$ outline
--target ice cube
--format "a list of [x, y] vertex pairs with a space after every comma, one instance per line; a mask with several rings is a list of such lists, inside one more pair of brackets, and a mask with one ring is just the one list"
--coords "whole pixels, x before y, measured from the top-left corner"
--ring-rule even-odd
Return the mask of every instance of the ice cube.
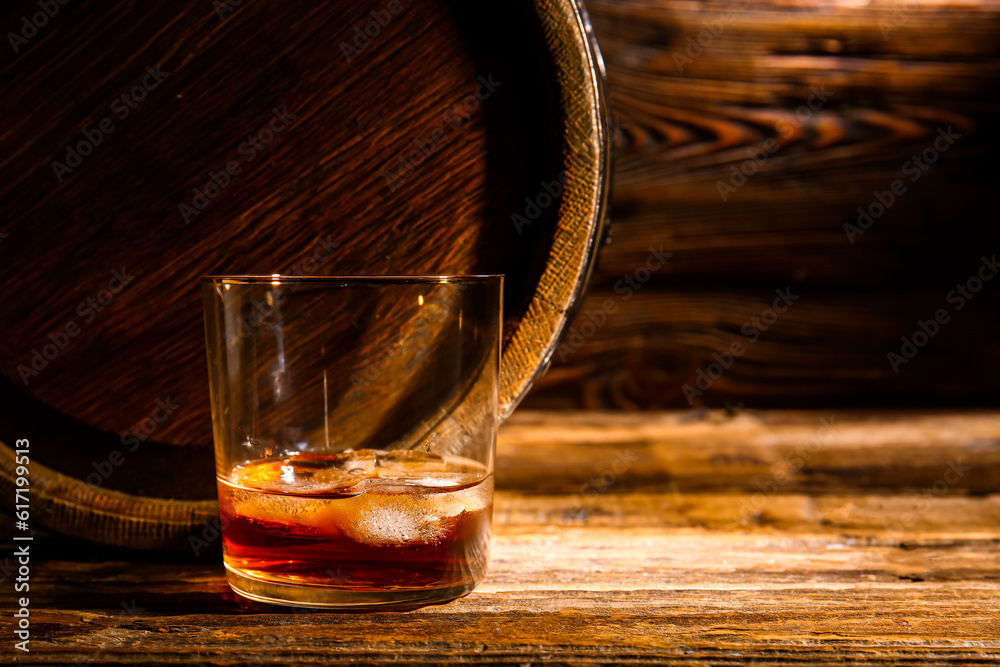
[[251, 519], [292, 523], [319, 533], [334, 535], [341, 533], [358, 542], [372, 546], [433, 545], [440, 543], [454, 532], [463, 513], [476, 513], [488, 508], [492, 497], [492, 476], [485, 476], [485, 467], [473, 461], [421, 452], [394, 452], [361, 450], [332, 456], [297, 456], [260, 461], [234, 469], [230, 481], [235, 485], [230, 494], [233, 512]]
[[243, 468], [233, 470], [232, 481], [239, 486], [275, 493], [310, 495], [336, 493], [346, 491], [366, 475], [363, 468], [347, 470], [334, 466], [326, 459], [312, 459], [304, 457], [291, 457], [262, 462]]
[[414, 491], [412, 487], [404, 487], [395, 492], [390, 492], [391, 487], [378, 487], [351, 500], [357, 507], [352, 513], [354, 519], [341, 529], [355, 541], [372, 545], [393, 545], [438, 544], [454, 532], [463, 514], [483, 511], [490, 506], [492, 495], [492, 477], [488, 477], [479, 484], [455, 491]]
[[[233, 511], [242, 516], [257, 520], [279, 522], [292, 522], [322, 531], [335, 517], [324, 516], [318, 509], [338, 507], [321, 497], [325, 495], [350, 495], [366, 476], [365, 471], [354, 468], [347, 470], [336, 467], [334, 459], [303, 456], [297, 456], [262, 461], [236, 468], [231, 475], [231, 482], [237, 486], [231, 493]], [[368, 458], [374, 466], [374, 453]]]
[[419, 476], [424, 473], [448, 471], [448, 464], [443, 457], [432, 453], [407, 450], [378, 452], [378, 474], [379, 478], [405, 480]]
[[362, 449], [360, 450], [349, 450], [339, 453], [334, 461], [335, 468], [357, 475], [374, 476], [378, 464], [378, 451], [371, 449]]
[[447, 496], [447, 494], [409, 493], [386, 493], [381, 489], [377, 492], [368, 492], [354, 499], [356, 506], [352, 521], [342, 528], [355, 541], [374, 546], [382, 545], [391, 546], [426, 544], [431, 545], [439, 543], [451, 534], [456, 527], [463, 508], [433, 496]]

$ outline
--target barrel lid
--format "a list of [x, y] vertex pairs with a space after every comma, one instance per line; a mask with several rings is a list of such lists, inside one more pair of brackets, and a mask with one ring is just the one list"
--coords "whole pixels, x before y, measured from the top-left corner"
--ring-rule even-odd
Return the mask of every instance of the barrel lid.
[[[333, 1], [306, 6], [277, 3], [167, 3], [124, 12], [117, 6], [82, 0], [61, 6], [0, 75], [7, 98], [7, 147], [0, 185], [3, 212], [0, 273], [6, 304], [0, 315], [0, 458], [3, 486], [14, 485], [13, 442], [30, 438], [36, 490], [47, 511], [36, 518], [56, 530], [106, 543], [155, 548], [184, 546], [192, 528], [215, 514], [214, 474], [199, 278], [207, 274], [388, 275], [505, 274], [501, 404], [506, 418], [547, 365], [589, 278], [603, 226], [608, 185], [609, 147], [602, 66], [584, 11], [575, 0], [476, 3]], [[30, 17], [36, 6], [19, 1], [18, 10]]]

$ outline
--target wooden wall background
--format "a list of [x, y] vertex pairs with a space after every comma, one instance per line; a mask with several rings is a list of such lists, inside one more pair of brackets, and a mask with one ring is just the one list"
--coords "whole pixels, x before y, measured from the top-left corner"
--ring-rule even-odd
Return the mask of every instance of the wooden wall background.
[[[1000, 393], [1000, 278], [987, 282], [960, 311], [946, 296], [1000, 249], [998, 190], [1000, 183], [1000, 3], [979, 1], [779, 0], [698, 3], [685, 0], [590, 0], [587, 4], [608, 71], [616, 144], [610, 231], [589, 296], [553, 366], [522, 405], [533, 408], [653, 408], [697, 406], [932, 405], [994, 404]], [[886, 356], [942, 307], [951, 319], [897, 374]], [[852, 244], [843, 228], [898, 178], [907, 190]], [[775, 289], [789, 289], [800, 298], [753, 344], [740, 334], [741, 325], [771, 306]], [[745, 343], [745, 352], [701, 395], [690, 401], [681, 391], [735, 341]], [[941, 127], [961, 135], [916, 181], [902, 171], [912, 156], [932, 147]], [[651, 245], [674, 255], [626, 300], [615, 284], [645, 263]], [[774, 149], [753, 175], [724, 201], [718, 189], [756, 148]], [[602, 326], [599, 312], [610, 298], [614, 306]]]

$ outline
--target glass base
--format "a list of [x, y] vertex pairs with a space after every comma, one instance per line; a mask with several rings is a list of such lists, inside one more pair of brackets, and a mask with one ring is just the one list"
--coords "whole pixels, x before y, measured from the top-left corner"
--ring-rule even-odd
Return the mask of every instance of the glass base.
[[323, 609], [329, 611], [363, 612], [368, 611], [404, 611], [430, 605], [443, 604], [467, 595], [476, 587], [476, 582], [440, 588], [408, 589], [369, 591], [346, 590], [337, 588], [268, 581], [235, 570], [226, 565], [229, 586], [238, 594], [253, 601], [277, 605]]

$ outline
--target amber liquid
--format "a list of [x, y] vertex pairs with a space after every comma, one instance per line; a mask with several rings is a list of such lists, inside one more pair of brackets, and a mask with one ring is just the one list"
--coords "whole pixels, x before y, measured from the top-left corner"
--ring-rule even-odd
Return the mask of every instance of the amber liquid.
[[[218, 480], [226, 568], [242, 576], [240, 580], [355, 593], [378, 593], [429, 590], [468, 592], [483, 578], [487, 562], [492, 506], [492, 478], [482, 465], [468, 459], [405, 451], [362, 450], [355, 452], [325, 455], [307, 454], [253, 462], [235, 469], [228, 480]], [[362, 595], [358, 599], [381, 599]]]

